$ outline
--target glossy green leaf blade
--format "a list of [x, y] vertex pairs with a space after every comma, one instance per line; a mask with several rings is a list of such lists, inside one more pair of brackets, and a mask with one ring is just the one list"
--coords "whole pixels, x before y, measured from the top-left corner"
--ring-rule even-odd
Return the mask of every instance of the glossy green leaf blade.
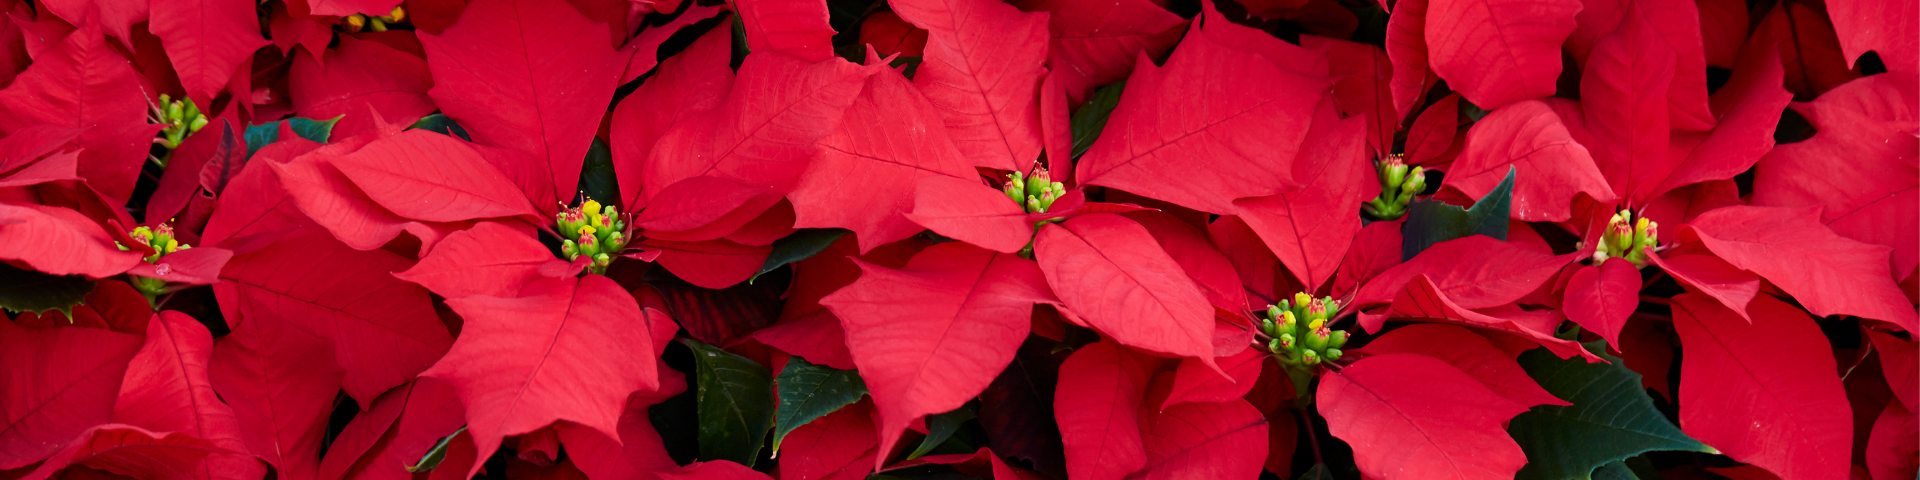
[[414, 464], [404, 467], [407, 472], [414, 473], [429, 472], [436, 468], [444, 459], [451, 442], [461, 433], [466, 431], [467, 426], [463, 426], [454, 432], [441, 438], [421, 459]]
[[1069, 124], [1072, 140], [1072, 157], [1076, 159], [1082, 156], [1093, 144], [1105, 127], [1125, 88], [1125, 80], [1098, 88], [1080, 109], [1071, 115]]
[[912, 459], [926, 455], [953, 436], [966, 421], [976, 418], [976, 413], [970, 408], [964, 406], [958, 409], [944, 413], [927, 417], [927, 425], [929, 432], [915, 449], [907, 458]]
[[800, 229], [786, 237], [774, 242], [773, 250], [761, 268], [749, 280], [749, 284], [760, 276], [787, 264], [803, 260], [819, 253], [850, 231], [845, 229], [831, 228], [821, 229]]
[[1639, 480], [1639, 478], [1626, 464], [1621, 461], [1611, 461], [1601, 466], [1592, 472], [1591, 480]]
[[1515, 170], [1510, 167], [1508, 174], [1503, 181], [1471, 207], [1466, 209], [1435, 200], [1425, 200], [1415, 201], [1408, 206], [1405, 223], [1402, 227], [1403, 239], [1403, 261], [1410, 259], [1434, 244], [1477, 234], [1484, 235], [1501, 240], [1506, 240], [1511, 207], [1512, 192], [1515, 179]]
[[[618, 181], [611, 157], [610, 146], [597, 138], [592, 141], [584, 161], [578, 188], [587, 196], [604, 204], [614, 204], [620, 199]], [[631, 207], [620, 205], [626, 211], [630, 211]]]
[[450, 118], [443, 114], [436, 113], [421, 118], [408, 128], [413, 129], [421, 129], [452, 136], [456, 136], [464, 140], [471, 141], [471, 136], [464, 128]]
[[95, 287], [95, 283], [79, 275], [63, 276], [51, 275], [35, 271], [19, 269], [0, 262], [0, 307], [7, 311], [43, 313], [52, 310], [58, 310], [71, 317], [71, 309], [82, 303]]
[[866, 385], [856, 371], [835, 369], [810, 363], [803, 358], [795, 356], [789, 362], [776, 380], [780, 397], [779, 406], [776, 412], [773, 448], [778, 451], [782, 441], [787, 434], [799, 427], [854, 403], [867, 393]]
[[1538, 406], [1512, 419], [1508, 430], [1530, 461], [1516, 476], [1520, 479], [1554, 479], [1585, 478], [1598, 467], [1647, 452], [1672, 450], [1716, 453], [1713, 449], [1687, 435], [1665, 417], [1642, 390], [1639, 374], [1627, 369], [1621, 360], [1606, 353], [1604, 341], [1586, 343], [1588, 349], [1611, 363], [1590, 364], [1578, 358], [1563, 360], [1540, 348], [1519, 356], [1519, 364], [1548, 392], [1574, 404], [1570, 406]]
[[754, 464], [773, 419], [772, 377], [767, 369], [751, 360], [716, 347], [690, 339], [681, 342], [692, 350], [696, 361], [697, 400], [700, 423], [699, 440], [700, 458], [705, 461], [730, 460], [750, 467]]
[[332, 129], [342, 117], [337, 117], [326, 120], [319, 120], [297, 117], [289, 119], [271, 122], [265, 124], [248, 126], [244, 131], [249, 157], [263, 147], [278, 141], [280, 126], [281, 122], [291, 122], [291, 128], [294, 133], [302, 138], [319, 143], [327, 143], [330, 138]]

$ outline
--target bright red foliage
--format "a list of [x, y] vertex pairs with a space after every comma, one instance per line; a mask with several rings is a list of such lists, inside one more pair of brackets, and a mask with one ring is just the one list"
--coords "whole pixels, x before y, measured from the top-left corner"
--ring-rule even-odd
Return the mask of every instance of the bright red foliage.
[[1910, 479], [1920, 467], [1920, 363], [1920, 23], [1912, 0], [368, 0], [0, 0], [0, 400], [0, 478], [385, 479], [461, 478], [732, 479], [992, 478], [996, 480], [1339, 478], [1580, 478], [1652, 466], [1667, 478]]

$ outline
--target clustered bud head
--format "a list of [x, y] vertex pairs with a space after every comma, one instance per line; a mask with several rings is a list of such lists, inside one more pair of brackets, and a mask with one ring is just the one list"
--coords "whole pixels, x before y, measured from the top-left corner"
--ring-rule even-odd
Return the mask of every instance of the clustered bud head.
[[377, 32], [386, 31], [393, 25], [405, 22], [408, 18], [407, 13], [403, 7], [397, 5], [388, 15], [380, 16], [371, 16], [357, 13], [342, 18], [343, 28], [350, 33], [357, 33], [365, 30]]
[[1277, 305], [1270, 305], [1260, 323], [1261, 332], [1273, 339], [1267, 345], [1281, 365], [1309, 376], [1313, 367], [1322, 362], [1337, 360], [1341, 357], [1340, 347], [1344, 346], [1348, 336], [1347, 331], [1330, 329], [1332, 318], [1341, 308], [1340, 302], [1330, 297], [1315, 298], [1302, 292], [1290, 300], [1284, 299]]
[[1064, 183], [1051, 181], [1044, 167], [1029, 177], [1019, 172], [1008, 174], [1002, 189], [1005, 194], [1028, 213], [1039, 213], [1046, 212], [1056, 200], [1067, 192]]
[[176, 149], [185, 137], [198, 131], [208, 124], [209, 120], [193, 102], [183, 99], [174, 99], [162, 93], [157, 104], [150, 105], [150, 122], [167, 125], [160, 133], [160, 138], [154, 140], [168, 149]]
[[[158, 272], [164, 275], [170, 270], [167, 264], [159, 263], [160, 258], [178, 251], [194, 248], [191, 245], [180, 243], [176, 237], [174, 228], [168, 223], [162, 223], [152, 227], [142, 226], [129, 230], [128, 235], [133, 241], [142, 243], [154, 251], [142, 259], [146, 262], [159, 265]], [[129, 274], [130, 283], [151, 301], [158, 296], [170, 291], [166, 280]], [[116, 247], [123, 251], [132, 251], [129, 247], [116, 242]]]
[[1398, 218], [1403, 215], [1408, 204], [1412, 201], [1413, 197], [1426, 189], [1425, 173], [1422, 167], [1409, 167], [1405, 165], [1401, 154], [1394, 154], [1376, 162], [1376, 171], [1381, 183], [1381, 191], [1378, 197], [1363, 204], [1363, 212], [1377, 220], [1390, 220]]
[[625, 248], [630, 239], [629, 225], [615, 206], [601, 204], [588, 197], [580, 206], [563, 209], [556, 214], [556, 231], [564, 237], [561, 246], [561, 253], [570, 262], [582, 256], [589, 258], [589, 272], [604, 274], [613, 257]]
[[1594, 265], [1598, 265], [1612, 258], [1623, 258], [1630, 262], [1637, 268], [1644, 268], [1649, 260], [1650, 250], [1658, 246], [1657, 228], [1658, 224], [1644, 217], [1636, 218], [1629, 210], [1623, 210], [1612, 216], [1602, 236], [1594, 248]]

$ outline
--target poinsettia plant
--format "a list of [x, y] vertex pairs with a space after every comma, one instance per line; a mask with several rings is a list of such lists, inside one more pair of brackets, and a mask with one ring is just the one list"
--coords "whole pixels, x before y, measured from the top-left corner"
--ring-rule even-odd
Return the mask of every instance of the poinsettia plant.
[[1046, 479], [1915, 478], [1920, 472], [1920, 62], [1920, 7], [1910, 0], [263, 0], [0, 0], [0, 391], [0, 478], [143, 478]]

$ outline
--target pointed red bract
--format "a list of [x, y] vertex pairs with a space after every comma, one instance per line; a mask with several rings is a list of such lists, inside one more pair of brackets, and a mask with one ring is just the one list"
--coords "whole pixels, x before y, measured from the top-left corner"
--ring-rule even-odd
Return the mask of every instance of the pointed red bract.
[[140, 337], [101, 329], [72, 326], [59, 326], [35, 329], [9, 322], [0, 322], [0, 359], [13, 368], [0, 369], [0, 384], [7, 393], [0, 399], [0, 468], [13, 469], [33, 464], [55, 453], [90, 427], [107, 422], [129, 361], [141, 347]]
[[730, 2], [738, 13], [745, 34], [746, 46], [753, 52], [778, 52], [802, 58], [810, 62], [820, 62], [833, 58], [832, 38], [835, 33], [829, 22], [829, 13], [826, 3], [807, 0], [735, 0]]
[[685, 50], [661, 63], [654, 74], [615, 108], [611, 115], [610, 148], [625, 211], [638, 211], [653, 194], [641, 191], [649, 183], [644, 166], [657, 141], [675, 125], [716, 107], [724, 100], [734, 80], [734, 73], [729, 64], [731, 52], [731, 19], [723, 21]]
[[[649, 322], [669, 321], [659, 311], [641, 309], [624, 289], [605, 277], [592, 274], [578, 279], [542, 278], [528, 284], [516, 298], [478, 296], [447, 300], [449, 305], [466, 320], [462, 333], [446, 356], [420, 375], [452, 383], [467, 409], [468, 429], [474, 436], [479, 458], [490, 457], [506, 436], [528, 433], [564, 419], [591, 428], [610, 437], [618, 436], [617, 422], [628, 395], [637, 390], [657, 388], [656, 362], [648, 356], [631, 355], [630, 351], [652, 352]], [[475, 463], [468, 475], [476, 474], [481, 466]]]
[[1619, 346], [1619, 333], [1629, 317], [1638, 306], [1641, 284], [1639, 271], [1629, 262], [1608, 260], [1598, 265], [1582, 268], [1572, 276], [1566, 287], [1566, 296], [1563, 310], [1570, 320], [1606, 339], [1610, 345]]
[[837, 129], [843, 112], [858, 96], [874, 68], [858, 66], [837, 58], [815, 63], [776, 51], [750, 54], [737, 71], [738, 76], [724, 102], [716, 108], [681, 122], [662, 136], [646, 159], [643, 195], [648, 196], [684, 179], [710, 175], [786, 193], [804, 170], [817, 142]]
[[319, 119], [341, 118], [329, 132], [333, 138], [344, 138], [358, 134], [373, 127], [372, 114], [377, 114], [388, 122], [407, 123], [437, 110], [428, 93], [435, 83], [424, 59], [376, 42], [341, 36], [338, 47], [327, 52], [323, 63], [313, 55], [292, 56], [293, 67], [288, 75], [290, 97], [294, 107], [302, 116]]
[[96, 224], [72, 210], [35, 205], [0, 203], [0, 242], [9, 246], [0, 253], [0, 259], [20, 261], [35, 270], [54, 275], [78, 274], [98, 278], [116, 275], [133, 267], [141, 261], [141, 253], [117, 250], [108, 234]]
[[1775, 128], [1792, 95], [1781, 86], [1783, 71], [1778, 57], [1772, 50], [1753, 48], [1741, 53], [1732, 78], [1711, 97], [1712, 111], [1721, 118], [1709, 133], [1675, 132], [1669, 156], [1685, 153], [1685, 157], [1655, 191], [1665, 193], [1693, 183], [1730, 179], [1749, 170], [1773, 148]]
[[1075, 172], [1079, 184], [1108, 186], [1210, 213], [1234, 213], [1232, 199], [1272, 195], [1297, 182], [1291, 171], [1296, 154], [1301, 150], [1315, 106], [1331, 82], [1286, 71], [1258, 56], [1226, 47], [1200, 35], [1185, 42], [1161, 68], [1148, 61], [1139, 62], [1100, 138], [1086, 152]]
[[1423, 273], [1407, 284], [1405, 289], [1397, 296], [1386, 314], [1374, 316], [1362, 313], [1360, 324], [1375, 332], [1385, 317], [1410, 318], [1466, 326], [1509, 335], [1494, 337], [1506, 345], [1515, 345], [1515, 351], [1534, 348], [1528, 342], [1545, 347], [1563, 359], [1579, 356], [1591, 363], [1604, 361], [1581, 346], [1578, 342], [1552, 336], [1564, 318], [1557, 310], [1525, 311], [1511, 304], [1482, 311], [1469, 310], [1460, 306]]
[[1519, 100], [1551, 96], [1555, 90], [1555, 81], [1561, 72], [1559, 47], [1575, 27], [1573, 17], [1582, 7], [1575, 1], [1520, 2], [1508, 0], [1432, 0], [1425, 15], [1425, 42], [1430, 48], [1432, 70], [1470, 101], [1482, 109], [1495, 109]]
[[915, 90], [905, 77], [882, 71], [869, 77], [863, 90], [846, 111], [837, 129], [819, 142], [819, 150], [789, 195], [795, 212], [795, 228], [844, 228], [854, 231], [862, 252], [914, 235], [923, 229], [903, 215], [914, 206], [913, 190], [921, 177], [944, 176], [968, 180], [978, 177], [968, 160], [955, 147], [940, 116], [941, 110]]
[[539, 159], [558, 199], [534, 199], [543, 212], [551, 210], [554, 201], [572, 201], [591, 139], [604, 115], [627, 59], [611, 47], [604, 25], [596, 23], [566, 3], [531, 0], [475, 0], [455, 24], [440, 35], [421, 35], [435, 86], [428, 92], [439, 108], [470, 132], [477, 143], [520, 151]]
[[[206, 328], [187, 315], [174, 311], [163, 311], [153, 316], [147, 329], [146, 342], [130, 363], [113, 410], [112, 420], [160, 432], [179, 432], [207, 441], [214, 446], [237, 453], [246, 451], [238, 420], [233, 410], [216, 395], [209, 378], [209, 362], [213, 348], [213, 340]], [[194, 469], [198, 475], [222, 479], [215, 471], [238, 477], [264, 475], [265, 470], [255, 459], [243, 456], [219, 455]]]
[[351, 154], [324, 159], [374, 200], [393, 213], [409, 219], [436, 222], [448, 222], [487, 218], [521, 216], [530, 220], [542, 218], [521, 191], [471, 147], [454, 137], [417, 130], [411, 130], [369, 144]]
[[320, 336], [333, 346], [332, 356], [345, 371], [344, 389], [365, 407], [384, 391], [408, 381], [446, 352], [453, 339], [435, 313], [425, 290], [390, 275], [412, 266], [410, 261], [385, 251], [355, 251], [316, 230], [308, 229], [285, 238], [267, 248], [231, 259], [214, 289], [227, 321], [236, 326], [257, 321], [290, 323], [304, 335]]
[[1263, 367], [1270, 359], [1270, 354], [1261, 349], [1247, 348], [1238, 354], [1218, 360], [1219, 366], [1230, 376], [1223, 376], [1194, 359], [1182, 359], [1173, 375], [1173, 382], [1166, 398], [1160, 405], [1152, 406], [1157, 411], [1165, 411], [1173, 406], [1183, 403], [1200, 403], [1223, 402], [1239, 399], [1250, 391], [1261, 374]]
[[857, 261], [863, 272], [859, 280], [819, 301], [841, 319], [850, 352], [875, 401], [880, 420], [881, 451], [890, 451], [910, 421], [918, 417], [953, 410], [980, 393], [1013, 357], [1021, 341], [1028, 335], [1031, 305], [1053, 301], [1038, 267], [1028, 260], [959, 243], [944, 243], [920, 252], [899, 271]]
[[1276, 195], [1234, 201], [1239, 214], [1295, 277], [1305, 282], [1304, 291], [1312, 292], [1333, 276], [1360, 228], [1359, 205], [1371, 196], [1364, 197], [1367, 183], [1378, 182], [1368, 167], [1364, 145], [1365, 123], [1357, 120], [1336, 121], [1323, 114], [1309, 133], [1311, 140], [1303, 149], [1293, 168], [1293, 177], [1304, 181], [1305, 186]]
[[1147, 459], [1139, 422], [1148, 381], [1157, 361], [1146, 358], [1113, 341], [1101, 341], [1081, 348], [1060, 365], [1059, 382], [1052, 402], [1065, 448], [1066, 467], [1071, 477], [1098, 480], [1112, 480], [1124, 477], [1144, 467]]
[[218, 340], [209, 361], [209, 378], [214, 389], [233, 408], [247, 452], [271, 464], [281, 477], [293, 479], [316, 479], [321, 460], [319, 456], [327, 425], [327, 417], [342, 387], [343, 371], [335, 362], [334, 351], [325, 340], [284, 319], [271, 317], [257, 317], [235, 322], [236, 317], [228, 316], [234, 324], [232, 333]]
[[144, 478], [193, 478], [186, 474], [200, 459], [223, 450], [203, 440], [181, 433], [160, 433], [129, 425], [119, 424], [103, 424], [87, 430], [33, 471], [24, 476], [23, 480], [43, 480], [65, 468], [79, 466], [120, 474], [137, 475]]
[[163, 126], [148, 124], [144, 119], [149, 96], [133, 86], [138, 84], [138, 76], [122, 57], [112, 51], [98, 30], [90, 24], [56, 42], [49, 41], [48, 50], [37, 54], [33, 64], [0, 93], [0, 134], [10, 135], [30, 126], [47, 125], [83, 129], [76, 142], [83, 148], [78, 163], [78, 174], [106, 196], [124, 201], [131, 197], [151, 138]]
[[1889, 322], [1911, 332], [1920, 329], [1920, 319], [1894, 283], [1888, 267], [1888, 248], [1843, 238], [1819, 223], [1818, 208], [1776, 208], [1735, 206], [1719, 209], [1702, 215], [1690, 225], [1708, 249], [1734, 266], [1757, 273], [1790, 294], [1815, 315], [1852, 315]]
[[151, 3], [151, 31], [160, 38], [187, 94], [204, 111], [211, 112], [214, 99], [229, 83], [243, 63], [251, 58], [255, 50], [270, 43], [260, 35], [259, 20], [253, 5], [238, 2], [209, 0], [159, 0]]
[[1575, 194], [1584, 193], [1601, 203], [1612, 203], [1617, 198], [1585, 147], [1575, 142], [1558, 116], [1541, 101], [1521, 101], [1496, 110], [1473, 125], [1466, 137], [1465, 149], [1447, 170], [1446, 183], [1473, 198], [1479, 198], [1491, 191], [1513, 170], [1516, 178], [1512, 193], [1512, 218], [1528, 221], [1565, 221], [1572, 217], [1569, 208]]
[[1513, 359], [1507, 356], [1486, 339], [1466, 329], [1455, 326], [1436, 324], [1416, 324], [1396, 329], [1375, 339], [1354, 352], [1372, 355], [1399, 354], [1418, 354], [1442, 360], [1481, 382], [1498, 395], [1526, 407], [1541, 405], [1570, 405], [1541, 388]]
[[1621, 201], [1635, 207], [1651, 200], [1657, 187], [1682, 159], [1668, 155], [1672, 124], [1667, 113], [1669, 88], [1676, 66], [1676, 53], [1663, 42], [1656, 40], [1657, 34], [1647, 22], [1634, 18], [1596, 45], [1580, 82], [1585, 129], [1592, 140], [1583, 142], [1591, 148], [1594, 160]]
[[346, 16], [358, 13], [370, 16], [381, 16], [388, 15], [394, 7], [402, 3], [397, 0], [308, 0], [308, 5], [313, 15]]
[[877, 437], [872, 404], [863, 401], [842, 408], [826, 416], [818, 418], [793, 430], [785, 437], [780, 451], [783, 461], [780, 465], [781, 479], [812, 479], [853, 480], [864, 479], [874, 468], [875, 462], [869, 459], [878, 453]]
[[727, 288], [748, 280], [762, 267], [773, 249], [768, 246], [749, 246], [723, 239], [694, 242], [667, 241], [650, 239], [631, 246], [649, 253], [658, 252], [657, 263], [680, 278], [701, 288], [714, 289]]
[[1011, 5], [991, 0], [917, 0], [890, 3], [900, 17], [927, 30], [926, 51], [913, 79], [938, 111], [950, 130], [955, 145], [973, 165], [1005, 170], [1029, 171], [1042, 150], [1038, 90], [1047, 57], [1047, 14], [1022, 12]]
[[927, 176], [916, 182], [914, 207], [905, 217], [941, 235], [1004, 253], [1015, 253], [1024, 248], [1033, 237], [1033, 227], [1025, 210], [1003, 192], [983, 185], [977, 180], [939, 176]]
[[1199, 359], [1210, 367], [1214, 366], [1213, 330], [1214, 312], [1201, 290], [1141, 225], [1114, 214], [1095, 214], [1044, 227], [1035, 239], [1034, 254], [1054, 291], [1066, 307], [1118, 343], [1153, 352]]
[[1848, 67], [1854, 67], [1857, 60], [1868, 50], [1878, 53], [1887, 69], [1894, 72], [1916, 73], [1920, 68], [1920, 20], [1915, 20], [1920, 14], [1913, 3], [1894, 0], [1829, 0], [1826, 7], [1838, 37]]
[[394, 272], [394, 277], [418, 284], [445, 298], [460, 298], [479, 295], [497, 297], [515, 297], [523, 286], [540, 277], [561, 277], [570, 271], [568, 262], [555, 258], [529, 231], [521, 231], [499, 223], [483, 222], [470, 229], [451, 234], [419, 262], [406, 271]]
[[[1362, 286], [1350, 304], [1360, 309], [1391, 302], [1414, 277], [1424, 274], [1431, 278], [1434, 284], [1462, 307], [1476, 309], [1495, 307], [1511, 303], [1521, 298], [1549, 279], [1572, 259], [1568, 256], [1553, 256], [1481, 235], [1474, 235], [1435, 244], [1409, 261], [1386, 269]], [[1361, 323], [1366, 326], [1368, 320], [1363, 315]]]
[[1127, 78], [1140, 54], [1159, 59], [1179, 41], [1187, 21], [1149, 0], [1126, 0], [1115, 2], [1080, 0], [1022, 0], [1014, 4], [1025, 11], [1048, 11], [1052, 40], [1048, 50], [1048, 66], [1057, 73], [1069, 101], [1078, 105], [1094, 88]]
[[1747, 305], [1759, 292], [1760, 280], [1757, 275], [1735, 267], [1720, 258], [1709, 255], [1683, 255], [1667, 258], [1657, 255], [1648, 255], [1653, 263], [1695, 293], [1701, 293], [1717, 299], [1725, 306], [1745, 318]]
[[1696, 293], [1674, 297], [1674, 325], [1686, 349], [1682, 362], [1680, 403], [1693, 406], [1680, 413], [1680, 425], [1687, 433], [1738, 461], [1761, 466], [1786, 478], [1847, 479], [1851, 424], [1849, 404], [1819, 326], [1803, 312], [1769, 296], [1756, 297], [1748, 307], [1751, 325], [1713, 299]]
[[1451, 365], [1434, 358], [1412, 354], [1389, 354], [1368, 357], [1321, 378], [1316, 401], [1331, 433], [1355, 447], [1355, 461], [1364, 475], [1385, 480], [1500, 478], [1511, 476], [1527, 461], [1525, 455], [1503, 429], [1504, 423], [1527, 408], [1500, 396]]
[[1920, 475], [1920, 440], [1920, 418], [1899, 402], [1889, 402], [1873, 425], [1866, 447], [1865, 459], [1867, 468], [1875, 479], [1902, 479], [1906, 477]]
[[1262, 456], [1267, 453], [1267, 421], [1260, 412], [1243, 400], [1235, 398], [1215, 403], [1191, 403], [1174, 406], [1163, 412], [1147, 413], [1141, 424], [1141, 433], [1147, 458], [1143, 479], [1232, 478], [1256, 478], [1264, 463]]

